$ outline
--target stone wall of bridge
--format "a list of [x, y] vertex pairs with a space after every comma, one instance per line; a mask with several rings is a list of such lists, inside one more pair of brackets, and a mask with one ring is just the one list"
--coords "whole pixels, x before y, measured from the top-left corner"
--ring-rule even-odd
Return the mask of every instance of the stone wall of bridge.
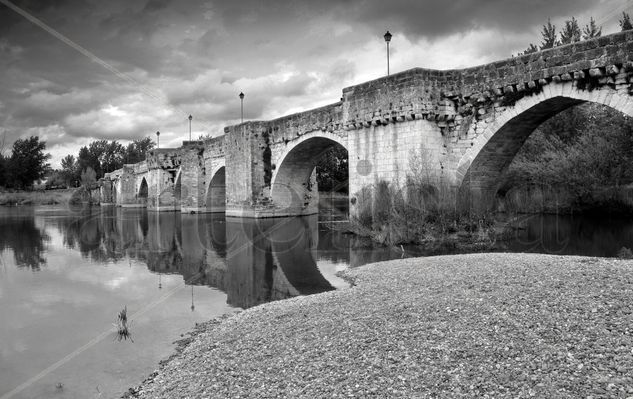
[[[182, 147], [149, 150], [146, 161], [135, 164], [125, 165], [120, 169], [106, 174], [101, 181], [101, 204], [112, 204], [123, 207], [146, 207], [151, 210], [160, 211], [179, 211], [185, 213], [224, 211], [224, 168], [224, 136], [203, 141], [184, 142]], [[211, 191], [211, 181], [214, 176], [219, 184]], [[216, 206], [212, 207], [213, 200]]]
[[[225, 135], [202, 142], [185, 142], [180, 149], [153, 151], [144, 166], [125, 167], [113, 174], [102, 190], [104, 200], [122, 205], [138, 201], [139, 183], [135, 181], [137, 194], [130, 194], [128, 181], [146, 174], [149, 195], [147, 208], [197, 212], [226, 209], [227, 215], [261, 217], [309, 214], [317, 211], [318, 191], [315, 182], [314, 168], [320, 156], [331, 147], [339, 146], [348, 150], [350, 210], [354, 214], [358, 195], [372, 195], [374, 185], [382, 180], [399, 187], [406, 186], [407, 176], [415, 173], [430, 184], [447, 186], [457, 194], [459, 205], [482, 209], [490, 203], [501, 175], [525, 140], [540, 123], [564, 109], [583, 102], [591, 101], [609, 106], [629, 115], [633, 115], [631, 75], [633, 71], [633, 31], [628, 31], [471, 68], [441, 71], [417, 68], [343, 89], [341, 102], [269, 121], [252, 121], [225, 128]], [[160, 191], [159, 202], [154, 194]]]

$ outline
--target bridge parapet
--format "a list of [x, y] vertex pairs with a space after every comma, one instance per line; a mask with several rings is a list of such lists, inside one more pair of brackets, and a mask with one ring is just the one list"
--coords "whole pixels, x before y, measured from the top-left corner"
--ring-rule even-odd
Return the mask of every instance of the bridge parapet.
[[146, 160], [138, 163], [129, 165], [130, 167], [131, 165], [134, 169], [134, 173], [136, 174], [140, 174], [145, 173], [148, 171], [148, 165]]
[[443, 133], [459, 131], [462, 119], [471, 117], [482, 119], [497, 108], [514, 104], [517, 100], [540, 91], [548, 84], [570, 81], [588, 91], [606, 85], [630, 95], [632, 89], [630, 82], [633, 69], [633, 30], [585, 41], [578, 42], [475, 67], [442, 71], [417, 68], [343, 89], [345, 125], [346, 130], [360, 129], [419, 119], [434, 120]]
[[181, 149], [165, 148], [167, 149], [154, 149], [149, 151], [146, 160], [148, 169], [158, 169], [175, 170], [180, 166], [181, 162]]
[[204, 154], [205, 159], [213, 158], [224, 157], [225, 153], [225, 135], [215, 137], [206, 139], [204, 142], [205, 149]]

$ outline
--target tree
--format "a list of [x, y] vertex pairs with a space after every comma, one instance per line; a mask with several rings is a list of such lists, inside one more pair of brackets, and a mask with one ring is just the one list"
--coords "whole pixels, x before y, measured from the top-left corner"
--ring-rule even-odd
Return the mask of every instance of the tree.
[[8, 157], [5, 151], [6, 149], [6, 131], [2, 133], [2, 137], [0, 140], [0, 187], [6, 186], [8, 183], [8, 171], [7, 167], [8, 163]]
[[82, 171], [89, 167], [95, 171], [97, 179], [103, 177], [104, 173], [111, 172], [122, 167], [124, 159], [125, 151], [124, 147], [116, 141], [109, 142], [106, 140], [97, 140], [92, 142], [87, 146], [82, 147], [79, 152], [77, 162], [78, 170]]
[[53, 170], [47, 177], [46, 183], [45, 185], [46, 189], [51, 189], [58, 188], [69, 187], [68, 181], [65, 177], [64, 172], [60, 170]]
[[633, 29], [633, 25], [631, 21], [629, 13], [623, 12], [622, 19], [619, 20], [619, 24], [621, 28], [621, 31], [625, 31], [628, 30]]
[[526, 55], [534, 53], [539, 51], [539, 48], [535, 45], [531, 43], [530, 43], [529, 47], [520, 54], [521, 55]]
[[12, 149], [12, 154], [8, 164], [11, 183], [18, 188], [30, 188], [36, 180], [42, 179], [48, 170], [50, 165], [45, 161], [50, 158], [50, 154], [45, 154], [46, 142], [40, 141], [38, 136], [32, 136], [27, 139], [19, 139], [14, 142]]
[[81, 148], [78, 155], [76, 167], [80, 172], [88, 168], [94, 169], [93, 170], [98, 173], [101, 169], [100, 164], [98, 157], [98, 154], [95, 153], [95, 149], [93, 145], [96, 142], [90, 143], [90, 148], [85, 146]]
[[0, 187], [5, 186], [6, 186], [8, 182], [7, 179], [7, 168], [8, 160], [4, 155], [0, 153]]
[[125, 153], [125, 164], [131, 164], [140, 162], [146, 159], [147, 152], [154, 148], [154, 143], [150, 137], [146, 137], [144, 138], [135, 140], [127, 146]]
[[546, 49], [552, 48], [558, 44], [557, 41], [556, 27], [551, 22], [548, 18], [547, 24], [543, 25], [543, 29], [541, 33], [543, 40], [540, 47], [541, 50]]
[[600, 37], [602, 33], [602, 27], [598, 27], [595, 22], [595, 21], [592, 16], [590, 19], [590, 23], [583, 28], [583, 40], [589, 40], [593, 38]]
[[343, 147], [335, 146], [325, 152], [316, 166], [317, 174], [317, 184], [319, 191], [328, 192], [334, 191], [347, 193], [348, 187], [348, 156], [347, 152]]
[[67, 187], [72, 187], [75, 181], [79, 180], [79, 176], [78, 172], [77, 163], [74, 156], [69, 154], [61, 160], [61, 164], [62, 166], [61, 175], [64, 180]]
[[581, 37], [581, 31], [578, 24], [577, 20], [573, 16], [570, 20], [565, 21], [565, 25], [561, 31], [561, 35], [560, 44], [568, 44], [580, 41]]
[[122, 144], [121, 144], [116, 141], [112, 141], [106, 145], [104, 150], [99, 158], [101, 166], [102, 173], [108, 173], [113, 171], [122, 167], [125, 153], [125, 149]]
[[81, 182], [83, 188], [89, 189], [93, 187], [96, 182], [97, 178], [97, 174], [96, 173], [91, 167], [88, 167], [82, 171], [81, 176]]

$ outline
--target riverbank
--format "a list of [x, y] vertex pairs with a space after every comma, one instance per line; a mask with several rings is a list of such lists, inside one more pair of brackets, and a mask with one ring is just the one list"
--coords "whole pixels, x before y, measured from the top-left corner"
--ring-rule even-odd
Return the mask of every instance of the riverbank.
[[0, 192], [0, 206], [40, 205], [46, 205], [67, 204], [76, 190], [77, 189], [71, 188], [69, 189], [43, 190], [26, 191], [4, 192]]
[[410, 259], [378, 263], [347, 271], [346, 276], [355, 284], [352, 288], [261, 305], [231, 316], [199, 325], [190, 340], [130, 396], [139, 398], [187, 398], [352, 397], [591, 397], [596, 398], [633, 396], [633, 336], [632, 332], [633, 262], [610, 259], [521, 254], [474, 254]]

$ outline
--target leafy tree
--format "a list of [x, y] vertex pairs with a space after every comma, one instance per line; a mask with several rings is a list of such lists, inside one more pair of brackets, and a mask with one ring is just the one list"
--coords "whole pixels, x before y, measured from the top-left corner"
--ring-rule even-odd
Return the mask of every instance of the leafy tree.
[[6, 152], [6, 131], [2, 133], [2, 137], [0, 140], [0, 187], [8, 185], [8, 165], [9, 157]]
[[67, 187], [72, 187], [75, 181], [79, 180], [79, 177], [77, 163], [74, 156], [69, 154], [61, 160], [62, 169], [60, 173]]
[[336, 146], [325, 152], [323, 156], [317, 164], [317, 183], [319, 191], [329, 192], [330, 191], [343, 192], [347, 193], [348, 187], [348, 155], [346, 150], [342, 147]]
[[116, 141], [109, 142], [106, 140], [97, 140], [92, 142], [87, 146], [81, 148], [78, 155], [77, 164], [78, 170], [83, 171], [89, 167], [95, 171], [97, 179], [103, 177], [104, 173], [110, 172], [122, 167], [124, 159], [125, 151], [124, 147]]
[[561, 38], [560, 40], [560, 44], [568, 44], [580, 41], [581, 37], [581, 31], [579, 27], [578, 22], [573, 16], [571, 20], [567, 20], [560, 34]]
[[65, 187], [69, 187], [68, 182], [62, 170], [53, 170], [47, 177], [46, 185], [46, 189]]
[[9, 163], [9, 170], [10, 178], [14, 186], [18, 188], [28, 188], [32, 187], [34, 181], [42, 179], [50, 166], [46, 161], [50, 158], [50, 154], [45, 154], [46, 142], [40, 141], [38, 136], [32, 136], [27, 139], [19, 139], [14, 142], [12, 149], [12, 154]]
[[0, 154], [0, 187], [8, 185], [7, 184], [7, 158], [2, 154]]
[[97, 174], [96, 173], [91, 167], [88, 167], [82, 171], [81, 175], [81, 179], [82, 187], [89, 189], [93, 187], [96, 182], [97, 178]]
[[592, 16], [590, 19], [590, 23], [583, 28], [583, 40], [589, 40], [593, 38], [600, 37], [602, 33], [602, 27], [598, 27], [595, 21]]
[[542, 124], [528, 139], [509, 167], [504, 187], [518, 186], [526, 183], [536, 185], [545, 185], [566, 190], [580, 203], [591, 201], [592, 196], [604, 188], [615, 187], [633, 182], [633, 171], [628, 167], [633, 161], [633, 120], [610, 108], [595, 104], [584, 104], [564, 111]]
[[135, 140], [127, 146], [125, 153], [125, 164], [131, 164], [140, 162], [146, 159], [147, 152], [154, 148], [154, 143], [150, 137], [146, 137], [144, 138]]
[[125, 149], [122, 144], [121, 144], [116, 141], [112, 141], [106, 145], [105, 149], [99, 158], [101, 165], [102, 172], [105, 173], [111, 172], [122, 167], [125, 153]]
[[530, 43], [529, 47], [520, 54], [522, 55], [526, 55], [540, 51], [539, 50], [539, 48], [535, 45], [531, 43]]
[[633, 29], [633, 25], [629, 14], [625, 12], [623, 12], [622, 19], [619, 20], [619, 24], [621, 28], [621, 31], [624, 31], [628, 30]]
[[556, 27], [552, 24], [550, 19], [548, 19], [547, 24], [543, 25], [543, 29], [541, 33], [542, 37], [542, 42], [540, 48], [541, 50], [546, 49], [552, 48], [558, 44], [557, 41]]
[[96, 142], [90, 143], [90, 148], [85, 146], [80, 149], [77, 160], [77, 169], [80, 171], [90, 168], [99, 174], [101, 168], [98, 156], [93, 145]]

